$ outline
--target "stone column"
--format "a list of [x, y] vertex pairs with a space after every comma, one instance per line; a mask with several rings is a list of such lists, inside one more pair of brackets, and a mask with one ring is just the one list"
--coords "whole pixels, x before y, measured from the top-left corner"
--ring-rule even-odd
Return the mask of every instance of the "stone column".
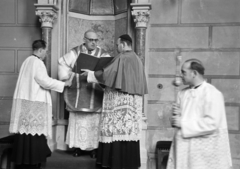
[[[151, 4], [149, 3], [142, 3], [138, 1], [137, 3], [131, 3], [132, 9], [132, 15], [134, 18], [134, 22], [136, 23], [135, 32], [135, 51], [140, 58], [143, 64], [144, 66], [145, 64], [145, 49], [146, 35], [146, 31], [149, 19], [150, 12], [149, 11], [151, 8]], [[142, 114], [143, 119], [142, 124], [142, 137], [140, 141], [141, 164], [141, 169], [146, 169], [147, 167], [147, 154], [146, 141], [147, 119], [145, 114], [143, 110], [143, 116]]]
[[134, 17], [134, 21], [136, 24], [136, 31], [135, 50], [138, 55], [144, 64], [145, 62], [145, 45], [146, 33], [147, 25], [149, 20], [151, 5], [149, 4], [136, 4], [133, 3], [131, 4], [132, 8], [132, 16]]
[[55, 2], [52, 4], [46, 4], [38, 3], [40, 4], [35, 4], [36, 10], [36, 16], [37, 14], [40, 18], [39, 21], [41, 22], [42, 34], [42, 38], [47, 44], [47, 52], [46, 56], [45, 63], [49, 76], [51, 76], [51, 49], [52, 35], [51, 37], [54, 20], [57, 18], [57, 13], [58, 9], [55, 4]]

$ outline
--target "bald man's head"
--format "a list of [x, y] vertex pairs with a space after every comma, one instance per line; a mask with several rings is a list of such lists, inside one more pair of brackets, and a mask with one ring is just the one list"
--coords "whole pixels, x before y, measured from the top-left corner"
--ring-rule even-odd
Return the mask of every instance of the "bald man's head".
[[84, 36], [84, 40], [86, 48], [90, 51], [95, 50], [97, 46], [98, 41], [98, 37], [95, 31], [93, 30], [89, 30], [85, 32]]
[[186, 60], [182, 66], [181, 70], [182, 74], [182, 76], [183, 84], [193, 86], [200, 81], [202, 81], [204, 73], [204, 68], [201, 61], [196, 59], [188, 59], [190, 60]]

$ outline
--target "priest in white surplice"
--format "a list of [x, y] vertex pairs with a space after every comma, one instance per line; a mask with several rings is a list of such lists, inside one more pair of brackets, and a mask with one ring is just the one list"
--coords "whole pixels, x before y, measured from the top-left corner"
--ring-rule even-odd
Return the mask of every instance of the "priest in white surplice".
[[227, 125], [223, 94], [213, 86], [205, 81], [203, 76], [204, 74], [204, 68], [201, 62], [196, 59], [190, 59], [185, 62], [182, 67], [182, 78], [184, 84], [189, 86], [178, 93], [177, 103], [173, 105], [172, 125], [176, 128], [176, 132], [172, 144], [167, 165], [167, 169], [230, 169], [232, 166]]
[[47, 138], [52, 138], [52, 103], [50, 90], [58, 92], [63, 92], [65, 86], [71, 86], [71, 78], [64, 82], [49, 77], [48, 73], [43, 61], [46, 58], [47, 46], [46, 42], [42, 40], [37, 40], [32, 43], [33, 54], [25, 59], [21, 66], [13, 98], [9, 131], [14, 134], [14, 142], [12, 146], [12, 154], [11, 161], [15, 163], [15, 169], [26, 168], [40, 168], [41, 163], [46, 162], [47, 157], [51, 156], [51, 152], [47, 144]]

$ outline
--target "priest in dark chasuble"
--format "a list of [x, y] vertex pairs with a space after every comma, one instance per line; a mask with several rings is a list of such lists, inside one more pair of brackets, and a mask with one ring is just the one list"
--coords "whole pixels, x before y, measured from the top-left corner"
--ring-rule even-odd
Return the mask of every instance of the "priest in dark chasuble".
[[75, 148], [73, 156], [79, 156], [84, 151], [82, 150], [91, 152], [91, 156], [93, 157], [96, 149], [98, 148], [99, 136], [99, 129], [100, 115], [102, 106], [103, 94], [103, 89], [97, 84], [88, 84], [85, 77], [81, 75], [81, 61], [80, 56], [84, 54], [85, 55], [87, 54], [97, 58], [106, 57], [111, 57], [104, 50], [97, 45], [98, 41], [98, 37], [96, 33], [92, 30], [87, 30], [84, 35], [84, 43], [71, 49], [69, 52], [59, 59], [58, 70], [59, 79], [62, 80], [67, 79], [71, 76], [73, 76], [72, 86], [64, 91], [64, 99], [66, 103], [66, 108], [69, 112], [69, 121], [67, 134], [66, 141], [70, 148]]
[[132, 38], [126, 34], [119, 37], [117, 41], [117, 49], [119, 53], [106, 67], [98, 71], [82, 70], [86, 72], [82, 74], [86, 76], [89, 83], [98, 83], [105, 87], [100, 125], [99, 145], [96, 164], [100, 168], [123, 169], [135, 169], [139, 168], [141, 164], [140, 159], [140, 149], [141, 125], [143, 106], [143, 96], [148, 93], [146, 79], [143, 65], [140, 59], [132, 49]]

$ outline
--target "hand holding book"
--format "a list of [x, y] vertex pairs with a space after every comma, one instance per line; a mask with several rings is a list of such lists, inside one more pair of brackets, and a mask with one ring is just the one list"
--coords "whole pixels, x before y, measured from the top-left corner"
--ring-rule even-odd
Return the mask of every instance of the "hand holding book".
[[92, 71], [88, 69], [82, 69], [80, 70], [84, 73], [81, 73], [81, 76], [87, 76], [89, 71]]
[[80, 69], [87, 69], [93, 71], [101, 70], [102, 69], [106, 66], [107, 66], [107, 64], [114, 58], [112, 57], [100, 57], [100, 58], [90, 55], [83, 53], [82, 52], [79, 56], [79, 65], [78, 65]]

